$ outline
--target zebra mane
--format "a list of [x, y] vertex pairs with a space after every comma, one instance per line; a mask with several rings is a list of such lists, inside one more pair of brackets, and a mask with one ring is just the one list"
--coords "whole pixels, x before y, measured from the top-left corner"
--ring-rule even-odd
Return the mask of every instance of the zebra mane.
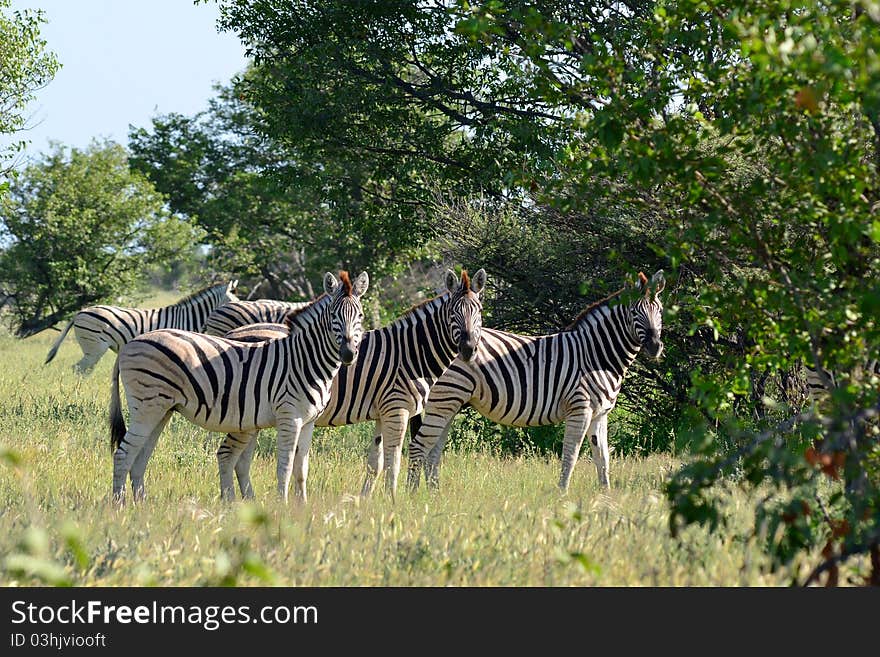
[[218, 284], [210, 285], [192, 293], [185, 297], [177, 301], [171, 305], [178, 306], [185, 305], [208, 294], [212, 290], [216, 288], [224, 288], [228, 285], [225, 283], [220, 283]]
[[339, 276], [344, 292], [344, 296], [352, 296], [352, 285], [348, 271], [344, 270], [339, 271]]
[[331, 298], [325, 293], [323, 293], [302, 307], [292, 310], [285, 314], [284, 318], [282, 323], [292, 332], [292, 331], [305, 325], [317, 311], [316, 309], [321, 305], [323, 300]]
[[[445, 290], [435, 296], [413, 305], [390, 323], [392, 324], [416, 312], [426, 306], [436, 301], [441, 300], [452, 293], [448, 290]], [[462, 279], [460, 286], [467, 290], [470, 288], [470, 281], [467, 270], [462, 270]]]
[[596, 309], [606, 304], [611, 300], [621, 295], [627, 288], [625, 287], [591, 304], [582, 310], [571, 323], [564, 330], [564, 332], [575, 331], [581, 322]]
[[416, 313], [420, 310], [450, 295], [449, 291], [444, 291], [433, 297], [427, 299], [412, 306], [388, 324], [389, 326], [399, 321]]

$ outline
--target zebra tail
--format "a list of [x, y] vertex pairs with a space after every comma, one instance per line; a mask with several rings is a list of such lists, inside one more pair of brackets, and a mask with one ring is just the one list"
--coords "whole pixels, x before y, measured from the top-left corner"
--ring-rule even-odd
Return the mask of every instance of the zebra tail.
[[111, 441], [110, 444], [111, 450], [111, 454], [115, 453], [125, 435], [127, 430], [121, 408], [121, 404], [119, 390], [119, 358], [117, 355], [114, 365], [112, 373], [110, 405], [109, 408]]
[[47, 364], [54, 359], [61, 344], [74, 323], [75, 315], [63, 330], [52, 346], [43, 364]]

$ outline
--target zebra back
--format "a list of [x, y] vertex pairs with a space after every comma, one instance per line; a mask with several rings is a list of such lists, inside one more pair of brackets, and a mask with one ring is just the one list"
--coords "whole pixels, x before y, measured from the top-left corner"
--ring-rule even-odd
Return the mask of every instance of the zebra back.
[[98, 305], [85, 308], [79, 311], [63, 331], [51, 349], [45, 362], [50, 362], [56, 354], [60, 345], [70, 328], [74, 328], [79, 342], [85, 353], [93, 345], [102, 345], [97, 352], [96, 361], [107, 347], [116, 350], [135, 337], [149, 331], [165, 328], [175, 328], [184, 330], [201, 331], [211, 311], [224, 303], [238, 300], [233, 291], [237, 284], [236, 280], [228, 283], [212, 285], [187, 296], [168, 306], [150, 309], [133, 308], [107, 305]]
[[[830, 398], [831, 390], [839, 385], [840, 373], [824, 368], [820, 371], [809, 365], [805, 365], [807, 386], [811, 401], [816, 408], [822, 408]], [[853, 373], [856, 377], [867, 380], [872, 378], [880, 381], [880, 359], [865, 359]]]
[[251, 301], [237, 300], [223, 305], [215, 309], [207, 319], [203, 332], [209, 335], [222, 336], [238, 328], [254, 324], [281, 324], [289, 312], [304, 308], [312, 302], [286, 302], [268, 299]]
[[232, 290], [237, 281], [208, 287], [189, 295], [171, 305], [152, 309], [130, 308], [106, 305], [95, 306], [81, 310], [74, 322], [75, 328], [88, 327], [92, 320], [106, 324], [108, 334], [116, 338], [117, 343], [123, 344], [134, 337], [149, 331], [167, 328], [198, 332], [203, 331], [208, 318], [213, 310], [230, 301], [238, 301]]
[[285, 324], [279, 323], [259, 323], [244, 326], [234, 329], [223, 336], [225, 339], [246, 342], [260, 342], [287, 337], [291, 331]]
[[[384, 327], [363, 333], [358, 360], [349, 368], [341, 368], [333, 382], [329, 404], [315, 423], [319, 426], [336, 426], [376, 419], [395, 409], [405, 408], [412, 414], [421, 413], [431, 386], [458, 354], [459, 330], [457, 316], [480, 315], [479, 295], [485, 283], [485, 272], [481, 269], [475, 276], [477, 282], [472, 285], [466, 273], [462, 274], [461, 282], [454, 275], [447, 283], [447, 291], [414, 307]], [[276, 323], [261, 323], [235, 329], [225, 334], [224, 338], [245, 341], [261, 341], [285, 336], [285, 327]]]

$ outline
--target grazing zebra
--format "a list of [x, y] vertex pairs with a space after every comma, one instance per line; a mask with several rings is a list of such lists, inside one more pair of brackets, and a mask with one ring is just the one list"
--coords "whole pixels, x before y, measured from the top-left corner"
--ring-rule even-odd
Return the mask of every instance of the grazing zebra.
[[585, 435], [589, 435], [600, 484], [609, 488], [609, 455], [607, 439], [607, 416], [614, 406], [627, 370], [642, 347], [652, 358], [659, 358], [664, 347], [660, 339], [662, 326], [660, 294], [666, 284], [661, 269], [649, 280], [640, 272], [633, 294], [622, 290], [586, 308], [564, 332], [538, 337], [525, 336], [484, 328], [481, 345], [471, 362], [454, 361], [431, 390], [420, 429], [410, 442], [408, 483], [412, 490], [418, 487], [423, 466], [429, 484], [438, 485], [440, 455], [453, 417], [466, 403], [490, 419], [503, 425], [524, 427], [556, 424], [565, 421], [560, 489], [566, 490]]
[[84, 355], [74, 366], [75, 371], [89, 373], [108, 348], [116, 352], [126, 343], [137, 336], [153, 330], [171, 328], [197, 332], [202, 331], [209, 316], [214, 309], [230, 301], [239, 301], [234, 293], [238, 280], [225, 284], [213, 285], [192, 294], [169, 306], [152, 309], [141, 309], [102, 305], [88, 307], [81, 310], [71, 319], [51, 348], [44, 363], [52, 361], [69, 330], [74, 327], [77, 341]]
[[292, 303], [267, 299], [252, 301], [239, 300], [224, 304], [213, 311], [207, 319], [203, 332], [208, 335], [223, 336], [238, 327], [262, 323], [283, 323], [286, 315], [290, 312], [306, 306], [309, 302]]
[[[458, 354], [461, 361], [468, 362], [480, 343], [482, 327], [480, 296], [486, 282], [486, 272], [481, 268], [471, 279], [464, 270], [460, 280], [450, 269], [445, 273], [446, 292], [414, 308], [387, 326], [364, 333], [359, 359], [354, 367], [340, 370], [332, 385], [330, 402], [316, 421], [316, 426], [338, 426], [373, 420], [377, 423], [361, 495], [369, 495], [384, 464], [387, 489], [394, 494], [399, 473], [403, 438], [409, 421], [411, 435], [415, 435], [431, 387]], [[276, 324], [260, 324], [235, 330], [225, 336], [239, 340], [264, 340], [286, 335], [286, 329]], [[243, 496], [253, 494], [249, 476], [249, 468], [256, 442], [255, 437], [234, 468]], [[226, 440], [232, 444], [236, 438], [230, 435]]]
[[[369, 286], [366, 271], [352, 283], [344, 270], [339, 281], [329, 272], [324, 276], [324, 295], [286, 317], [290, 332], [288, 338], [264, 342], [246, 343], [190, 332], [168, 329], [150, 332], [127, 343], [120, 351], [113, 372], [110, 407], [111, 447], [114, 452], [113, 497], [124, 501], [125, 481], [130, 472], [135, 499], [144, 497], [144, 472], [160, 433], [175, 410], [192, 422], [209, 430], [231, 434], [217, 453], [223, 498], [233, 497], [232, 466], [259, 428], [277, 426], [277, 484], [279, 493], [286, 502], [291, 473], [296, 466], [296, 496], [304, 502], [308, 452], [315, 420], [330, 399], [330, 386], [341, 364], [348, 366], [356, 359], [363, 332], [363, 313], [360, 299]], [[130, 411], [130, 427], [126, 430], [120, 406], [119, 379], [123, 382]]]

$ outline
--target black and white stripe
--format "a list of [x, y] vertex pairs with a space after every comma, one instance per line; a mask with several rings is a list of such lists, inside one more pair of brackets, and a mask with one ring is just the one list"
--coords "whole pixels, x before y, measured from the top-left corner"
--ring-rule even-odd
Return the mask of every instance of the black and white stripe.
[[243, 326], [264, 323], [283, 323], [285, 317], [289, 312], [294, 311], [306, 306], [310, 302], [286, 302], [268, 299], [261, 299], [253, 301], [240, 300], [224, 304], [213, 311], [207, 319], [203, 332], [209, 335], [224, 336], [229, 332]]
[[116, 352], [126, 343], [137, 336], [150, 331], [168, 328], [200, 332], [204, 329], [207, 320], [212, 311], [226, 303], [238, 301], [234, 293], [238, 281], [214, 285], [201, 290], [171, 305], [153, 309], [143, 309], [101, 305], [84, 308], [73, 317], [56, 340], [46, 358], [45, 363], [49, 363], [55, 356], [62, 342], [73, 326], [77, 340], [84, 357], [73, 366], [79, 372], [88, 373], [109, 348]]
[[566, 490], [585, 435], [589, 435], [600, 484], [609, 487], [607, 429], [607, 416], [616, 403], [626, 371], [642, 347], [652, 357], [659, 358], [663, 347], [660, 337], [662, 327], [660, 294], [665, 284], [663, 272], [659, 270], [649, 282], [641, 273], [631, 298], [617, 294], [586, 309], [565, 332], [537, 337], [526, 336], [484, 328], [480, 347], [470, 363], [456, 359], [431, 389], [421, 428], [409, 443], [409, 486], [418, 487], [423, 466], [429, 483], [436, 485], [440, 456], [453, 417], [466, 403], [490, 419], [504, 425], [525, 427], [565, 423], [560, 489]]
[[[810, 365], [805, 365], [807, 386], [812, 403], [816, 409], [821, 409], [830, 398], [832, 390], [840, 384], [840, 374], [824, 368], [820, 371]], [[867, 359], [852, 373], [855, 378], [862, 380], [874, 379], [875, 385], [880, 382], [880, 359]]]
[[[111, 444], [114, 451], [113, 495], [122, 500], [129, 472], [136, 499], [144, 494], [143, 478], [147, 463], [162, 430], [174, 411], [207, 430], [228, 433], [232, 436], [217, 452], [222, 497], [234, 497], [232, 472], [238, 458], [258, 429], [277, 426], [277, 473], [279, 493], [285, 501], [292, 472], [296, 471], [296, 496], [304, 501], [309, 449], [315, 419], [323, 411], [330, 397], [330, 386], [341, 364], [348, 365], [355, 361], [361, 343], [363, 314], [360, 299], [368, 287], [368, 275], [363, 272], [353, 284], [343, 271], [338, 282], [330, 272], [324, 276], [324, 294], [304, 308], [288, 315], [289, 337], [250, 344], [197, 333], [168, 329], [150, 332], [131, 340], [120, 350], [113, 373], [110, 408]], [[130, 426], [126, 429], [120, 408], [119, 383], [121, 377], [130, 411]]]
[[[486, 282], [486, 272], [481, 269], [471, 278], [463, 271], [460, 280], [450, 269], [445, 276], [446, 292], [414, 308], [387, 326], [364, 334], [357, 363], [350, 368], [341, 369], [334, 380], [328, 405], [316, 421], [316, 426], [338, 426], [375, 420], [376, 427], [362, 492], [365, 496], [372, 492], [377, 474], [384, 469], [387, 489], [394, 493], [399, 472], [403, 439], [409, 422], [411, 434], [416, 432], [431, 387], [457, 355], [466, 363], [480, 344], [482, 325], [480, 296]], [[264, 340], [286, 335], [286, 328], [277, 324], [261, 324], [235, 330], [226, 336], [238, 340]], [[242, 490], [251, 490], [248, 468], [257, 441], [253, 440], [235, 470]]]

